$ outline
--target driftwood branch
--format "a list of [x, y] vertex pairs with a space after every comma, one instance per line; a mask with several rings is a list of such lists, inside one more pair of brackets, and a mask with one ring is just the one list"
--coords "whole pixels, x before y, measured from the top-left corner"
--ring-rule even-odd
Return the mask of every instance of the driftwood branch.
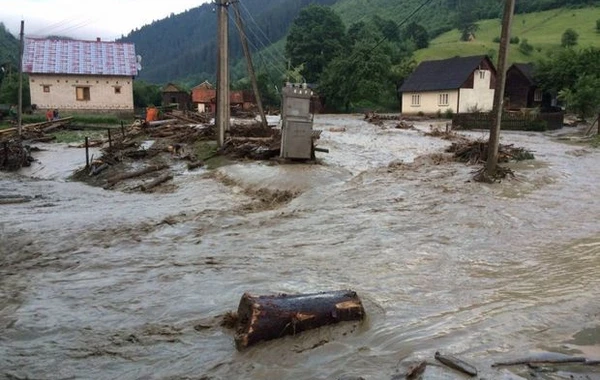
[[163, 174], [146, 184], [140, 186], [141, 190], [145, 192], [150, 190], [155, 187], [169, 180], [173, 179], [173, 175], [170, 173], [163, 173]]

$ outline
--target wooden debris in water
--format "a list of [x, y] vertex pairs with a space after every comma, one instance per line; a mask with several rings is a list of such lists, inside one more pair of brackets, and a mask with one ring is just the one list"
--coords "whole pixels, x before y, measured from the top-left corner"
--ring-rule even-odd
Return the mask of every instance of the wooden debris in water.
[[435, 359], [447, 366], [454, 369], [469, 375], [470, 376], [477, 376], [477, 370], [475, 367], [464, 361], [451, 355], [444, 355], [437, 352], [435, 354]]

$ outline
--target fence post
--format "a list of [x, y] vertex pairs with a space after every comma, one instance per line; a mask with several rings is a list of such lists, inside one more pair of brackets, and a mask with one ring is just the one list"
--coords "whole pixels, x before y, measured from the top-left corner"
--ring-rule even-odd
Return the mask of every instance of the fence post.
[[108, 136], [109, 148], [112, 148], [112, 143], [111, 132], [110, 128], [106, 130], [108, 131]]
[[90, 164], [89, 161], [89, 140], [87, 136], [85, 138], [85, 144], [86, 162], [86, 169], [89, 169]]
[[121, 119], [121, 127], [122, 137], [125, 138], [125, 134], [124, 125], [123, 121]]

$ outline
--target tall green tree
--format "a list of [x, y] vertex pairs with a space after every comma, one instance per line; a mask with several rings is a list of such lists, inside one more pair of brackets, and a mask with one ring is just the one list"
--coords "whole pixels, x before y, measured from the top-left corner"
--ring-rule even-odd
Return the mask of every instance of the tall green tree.
[[324, 72], [320, 86], [320, 92], [325, 98], [326, 105], [347, 112], [351, 110], [353, 105], [358, 103], [375, 105], [389, 103], [391, 99], [395, 99], [394, 94], [395, 87], [390, 75], [392, 50], [388, 42], [381, 42], [383, 36], [380, 32], [371, 28], [364, 28], [359, 34], [355, 43], [351, 46], [349, 54], [335, 58]]
[[404, 36], [409, 39], [413, 41], [417, 49], [421, 49], [429, 47], [429, 35], [426, 29], [421, 25], [415, 22], [410, 22], [404, 30]]
[[536, 78], [543, 89], [560, 95], [561, 99], [567, 102], [567, 107], [572, 111], [578, 113], [582, 116], [586, 116], [597, 111], [600, 106], [600, 71], [600, 48], [588, 48], [578, 51], [570, 49], [560, 50], [550, 57], [541, 61], [536, 64]]
[[286, 56], [294, 67], [304, 64], [304, 69], [302, 73], [307, 82], [317, 82], [328, 64], [332, 60], [342, 52], [346, 43], [345, 27], [340, 17], [329, 7], [312, 5], [302, 10], [291, 26], [287, 39], [285, 49]]

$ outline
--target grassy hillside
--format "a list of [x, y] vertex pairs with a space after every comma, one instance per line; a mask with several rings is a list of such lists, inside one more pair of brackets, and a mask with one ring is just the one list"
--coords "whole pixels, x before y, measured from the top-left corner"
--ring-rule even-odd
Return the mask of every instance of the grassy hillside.
[[[560, 47], [562, 34], [568, 28], [574, 29], [579, 35], [578, 46], [582, 47], [595, 46], [600, 47], [600, 33], [596, 33], [596, 20], [600, 19], [600, 7], [591, 7], [580, 9], [569, 9], [565, 8], [528, 14], [515, 15], [511, 33], [511, 37], [519, 37], [520, 40], [526, 39], [535, 48], [530, 55], [524, 55], [515, 43], [510, 46], [509, 62], [533, 62], [539, 58], [544, 57], [548, 52]], [[501, 30], [501, 19], [487, 20], [478, 22], [479, 28], [475, 40], [468, 42], [459, 41], [460, 33], [455, 29], [441, 35], [433, 40], [428, 48], [417, 51], [414, 58], [418, 61], [449, 58], [455, 56], [463, 56], [493, 53], [493, 57], [497, 58], [498, 43], [493, 42], [494, 38], [500, 36]]]

